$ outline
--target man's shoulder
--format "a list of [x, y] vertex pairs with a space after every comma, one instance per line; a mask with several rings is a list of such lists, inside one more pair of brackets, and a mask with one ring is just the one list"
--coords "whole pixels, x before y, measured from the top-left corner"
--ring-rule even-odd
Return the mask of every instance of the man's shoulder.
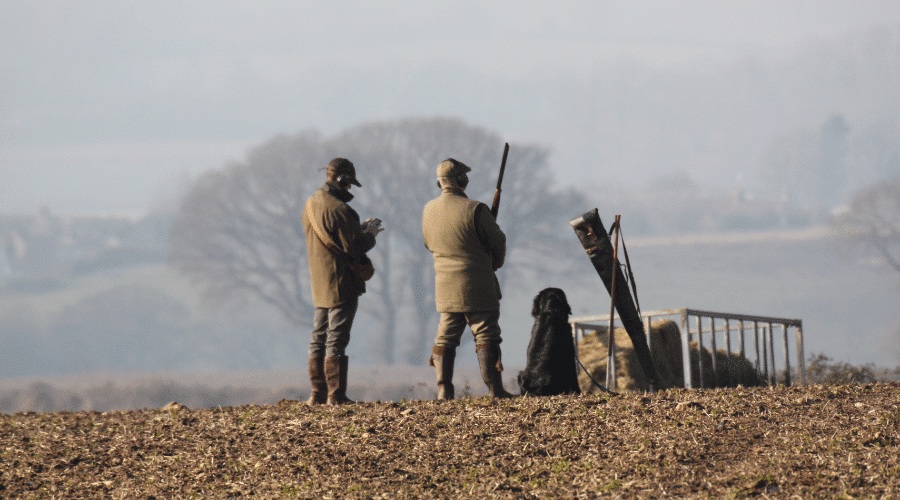
[[461, 202], [466, 208], [466, 212], [469, 214], [474, 215], [477, 213], [484, 207], [484, 209], [488, 209], [487, 205], [480, 201], [468, 198], [463, 198]]
[[320, 203], [328, 197], [329, 197], [328, 193], [324, 189], [319, 188], [308, 198], [307, 203]]
[[483, 203], [477, 200], [471, 199], [464, 195], [462, 195], [452, 192], [443, 192], [437, 197], [431, 200], [428, 204], [446, 203], [447, 204], [459, 204], [475, 206]]
[[329, 199], [323, 203], [324, 207], [324, 213], [337, 220], [344, 220], [348, 222], [358, 222], [359, 216], [355, 209], [349, 205], [346, 201], [341, 200], [331, 195], [327, 195]]
[[339, 199], [332, 194], [323, 189], [319, 189], [309, 198], [308, 203], [312, 204], [314, 208], [319, 208], [328, 211], [352, 209], [347, 203]]
[[445, 197], [446, 196], [442, 194], [428, 201], [423, 208], [423, 212], [427, 212], [437, 210], [442, 210], [447, 204], [451, 202]]

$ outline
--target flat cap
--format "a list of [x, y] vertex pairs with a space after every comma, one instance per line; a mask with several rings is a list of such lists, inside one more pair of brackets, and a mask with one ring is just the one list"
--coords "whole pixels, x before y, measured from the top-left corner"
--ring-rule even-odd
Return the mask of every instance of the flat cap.
[[448, 158], [440, 163], [437, 168], [437, 177], [450, 177], [470, 172], [472, 169], [463, 163], [451, 158]]

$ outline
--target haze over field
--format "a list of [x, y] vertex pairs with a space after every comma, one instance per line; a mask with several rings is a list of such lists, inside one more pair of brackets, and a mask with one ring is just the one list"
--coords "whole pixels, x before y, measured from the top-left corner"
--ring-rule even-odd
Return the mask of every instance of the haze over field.
[[[113, 2], [3, 2], [0, 6], [0, 156], [0, 213], [34, 214], [43, 203], [58, 214], [87, 213], [140, 214], [172, 197], [175, 186], [201, 171], [243, 158], [247, 148], [275, 135], [314, 127], [330, 135], [362, 122], [409, 116], [452, 115], [499, 132], [504, 139], [545, 144], [553, 148], [552, 164], [560, 181], [571, 185], [640, 187], [650, 180], [683, 171], [712, 195], [742, 188], [763, 197], [773, 188], [759, 172], [765, 153], [779, 136], [817, 130], [832, 114], [842, 115], [860, 141], [887, 128], [896, 139], [900, 81], [900, 3], [889, 1], [810, 1], [566, 2], [549, 8], [541, 2], [366, 3], [340, 2], [156, 2], [140, 4]], [[843, 195], [883, 174], [857, 157]]]

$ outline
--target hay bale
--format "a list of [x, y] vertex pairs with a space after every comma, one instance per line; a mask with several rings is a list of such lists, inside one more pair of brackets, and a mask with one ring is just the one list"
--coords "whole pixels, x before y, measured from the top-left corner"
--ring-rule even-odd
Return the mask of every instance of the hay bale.
[[[764, 377], [756, 369], [753, 363], [749, 361], [746, 357], [734, 352], [729, 353], [724, 349], [716, 349], [716, 373], [713, 372], [711, 351], [705, 346], [702, 351], [703, 361], [703, 388], [715, 388], [734, 387], [741, 385], [748, 387], [765, 385]], [[694, 340], [691, 344], [690, 354], [691, 358], [691, 375], [695, 388], [700, 388], [700, 380], [698, 375], [697, 350], [698, 343]]]
[[[679, 327], [673, 320], [661, 319], [651, 323], [650, 345], [653, 362], [659, 377], [658, 389], [684, 387], [682, 347]], [[704, 347], [702, 351], [703, 361], [703, 387], [710, 388], [718, 387], [757, 386], [764, 384], [764, 379], [746, 357], [720, 349], [716, 351], [716, 374], [712, 369], [712, 356], [709, 349]], [[616, 365], [617, 391], [649, 391], [649, 383], [636, 357], [631, 340], [624, 328], [618, 327], [613, 330], [616, 347]], [[599, 332], [586, 332], [578, 344], [579, 358], [592, 377], [601, 385], [605, 384], [607, 357], [607, 327], [601, 327]], [[697, 341], [691, 343], [690, 356], [692, 379], [695, 387], [699, 387], [699, 379]], [[579, 369], [579, 384], [583, 393], [599, 392], [583, 369]]]
[[[675, 387], [683, 387], [683, 382], [680, 338], [678, 326], [672, 320], [656, 320], [651, 325], [650, 345], [652, 359], [659, 379], [657, 390]], [[636, 391], [649, 389], [649, 382], [638, 361], [630, 338], [624, 328], [618, 327], [613, 330], [616, 349], [615, 363], [616, 367], [617, 391]], [[601, 385], [605, 384], [607, 357], [607, 348], [608, 328], [602, 326], [598, 332], [586, 332], [578, 344], [579, 358], [592, 377]], [[599, 391], [593, 384], [584, 370], [579, 370], [579, 385], [582, 391], [588, 393]]]
[[684, 386], [683, 375], [683, 365], [680, 332], [678, 325], [672, 320], [663, 319], [652, 322], [649, 346], [651, 350], [651, 356], [660, 379], [660, 385], [659, 389], [663, 389]]

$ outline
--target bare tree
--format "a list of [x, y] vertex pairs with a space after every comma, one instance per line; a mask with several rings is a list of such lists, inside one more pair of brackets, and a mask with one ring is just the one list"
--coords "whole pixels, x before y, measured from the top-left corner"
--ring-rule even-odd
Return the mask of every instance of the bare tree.
[[[280, 136], [252, 150], [245, 161], [205, 174], [185, 199], [173, 232], [173, 258], [178, 267], [204, 286], [208, 297], [220, 300], [250, 294], [274, 305], [297, 326], [308, 326], [312, 315], [304, 236], [299, 220], [304, 202], [325, 179], [318, 170], [336, 155], [352, 159], [363, 187], [355, 192], [354, 206], [363, 218], [374, 216], [381, 218], [386, 228], [371, 255], [378, 271], [367, 285], [369, 298], [360, 304], [364, 311], [382, 325], [381, 356], [386, 363], [394, 363], [398, 354], [413, 363], [421, 363], [430, 346], [436, 323], [433, 261], [422, 240], [421, 215], [424, 205], [439, 193], [434, 172], [439, 161], [451, 156], [472, 166], [469, 197], [487, 202], [492, 198], [504, 143], [497, 134], [448, 117], [366, 123], [325, 140], [312, 131], [293, 137]], [[499, 220], [507, 236], [509, 254], [501, 281], [527, 267], [530, 272], [542, 272], [542, 264], [524, 256], [554, 248], [553, 241], [572, 234], [566, 221], [588, 209], [575, 191], [554, 191], [546, 147], [511, 144]], [[410, 338], [405, 348], [398, 348], [399, 336]], [[561, 268], [556, 262], [553, 273]]]
[[309, 312], [312, 307], [306, 257], [305, 236], [300, 220], [305, 201], [320, 185], [322, 176], [316, 175], [316, 169], [326, 164], [329, 159], [318, 132], [305, 132], [293, 137], [280, 136], [250, 151], [245, 162], [227, 165], [222, 169], [205, 172], [184, 199], [180, 211], [173, 224], [171, 246], [171, 260], [180, 270], [202, 286], [204, 297], [214, 303], [223, 303], [249, 294], [274, 306], [295, 325], [309, 325]]
[[848, 210], [835, 219], [833, 226], [837, 233], [845, 236], [850, 244], [850, 248], [865, 251], [874, 251], [893, 269], [900, 272], [900, 177], [877, 183], [861, 190], [856, 194]]

